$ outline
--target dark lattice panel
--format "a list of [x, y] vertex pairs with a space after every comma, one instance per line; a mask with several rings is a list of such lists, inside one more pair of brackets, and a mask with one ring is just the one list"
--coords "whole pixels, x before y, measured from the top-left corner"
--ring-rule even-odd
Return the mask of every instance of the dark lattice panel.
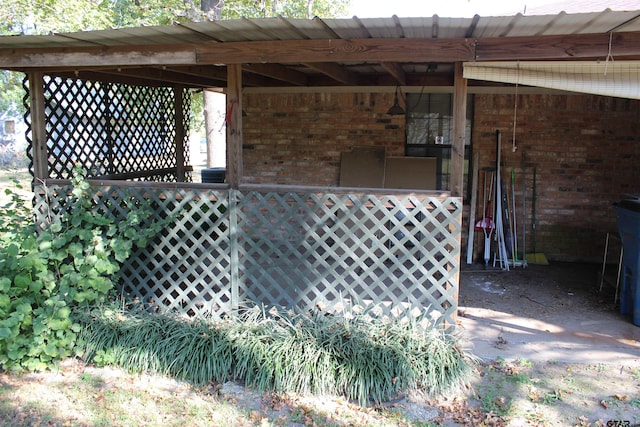
[[146, 304], [191, 315], [202, 314], [217, 316], [231, 311], [230, 254], [230, 241], [227, 193], [212, 190], [200, 192], [190, 190], [164, 191], [144, 192], [145, 197], [150, 199], [159, 217], [173, 217], [173, 223], [147, 247], [138, 249], [124, 265], [120, 273], [124, 292], [129, 299], [137, 300]]
[[29, 93], [29, 80], [27, 75], [25, 74], [22, 82], [23, 88], [25, 94], [22, 100], [25, 112], [23, 117], [26, 128], [25, 137], [27, 144], [26, 153], [28, 160], [28, 169], [32, 176], [34, 175], [33, 164], [33, 154], [31, 149], [32, 145], [31, 118], [30, 112]]
[[[129, 179], [151, 181], [177, 181], [176, 173], [166, 171], [176, 169], [177, 161], [175, 138], [176, 134], [175, 89], [166, 87], [144, 87], [45, 77], [44, 81], [45, 115], [47, 139], [49, 178], [58, 179], [69, 179], [76, 164], [83, 166], [90, 176], [123, 176]], [[189, 110], [191, 95], [189, 91], [182, 91], [183, 128], [187, 130], [191, 119]], [[185, 165], [189, 162], [188, 145], [188, 130], [184, 136], [184, 147]], [[31, 143], [31, 118], [27, 117], [27, 138]], [[28, 108], [28, 97], [24, 101]], [[191, 179], [188, 173], [186, 181]]]
[[[184, 146], [184, 165], [190, 165], [191, 163], [189, 146], [191, 123], [193, 119], [191, 110], [192, 96], [193, 94], [191, 90], [182, 91], [183, 118], [183, 122], [182, 127], [185, 133], [183, 138]], [[193, 178], [192, 171], [188, 171], [186, 174], [185, 179], [186, 182], [193, 182]], [[174, 181], [178, 179], [175, 177]]]
[[[120, 275], [126, 296], [140, 302], [189, 314], [206, 314], [218, 316], [245, 302], [297, 308], [304, 310], [320, 307], [327, 310], [337, 310], [346, 303], [361, 305], [375, 304], [385, 310], [431, 309], [441, 322], [454, 326], [457, 307], [462, 202], [455, 198], [438, 198], [416, 195], [407, 196], [345, 195], [313, 193], [178, 189], [171, 190], [120, 188], [96, 188], [96, 206], [123, 216], [130, 205], [146, 200], [153, 206], [156, 218], [174, 216], [176, 221], [147, 247], [139, 249], [124, 265]], [[43, 196], [36, 207], [40, 215], [60, 212], [65, 206], [63, 191], [50, 191], [49, 204]]]
[[332, 310], [345, 303], [360, 305], [376, 304], [388, 309], [431, 308], [442, 314], [441, 319], [453, 325], [457, 306], [459, 239], [461, 227], [461, 204], [459, 200], [412, 196], [397, 198], [392, 196], [315, 194], [249, 192], [239, 199], [240, 256], [243, 261], [240, 277], [240, 298], [276, 305], [306, 309], [317, 306]]

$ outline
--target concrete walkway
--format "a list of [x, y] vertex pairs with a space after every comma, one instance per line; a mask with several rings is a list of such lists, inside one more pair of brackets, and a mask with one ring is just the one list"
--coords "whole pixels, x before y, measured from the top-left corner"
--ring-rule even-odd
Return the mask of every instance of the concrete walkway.
[[509, 360], [521, 358], [533, 361], [553, 361], [575, 363], [609, 363], [640, 366], [640, 327], [633, 324], [630, 318], [621, 316], [613, 302], [614, 295], [607, 292], [599, 292], [597, 284], [597, 270], [595, 266], [561, 264], [548, 266], [533, 266], [509, 272], [463, 271], [461, 278], [459, 321], [465, 346], [480, 358], [493, 359], [500, 357]]

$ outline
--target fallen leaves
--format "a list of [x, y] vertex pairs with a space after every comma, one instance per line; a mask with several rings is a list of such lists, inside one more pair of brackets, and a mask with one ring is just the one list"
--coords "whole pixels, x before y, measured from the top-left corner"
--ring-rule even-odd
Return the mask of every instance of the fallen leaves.
[[588, 418], [583, 415], [582, 415], [578, 417], [578, 424], [577, 424], [573, 427], [588, 427], [591, 425]]
[[625, 402], [628, 400], [628, 396], [626, 395], [615, 394], [614, 396], [618, 401]]
[[502, 336], [498, 336], [498, 337], [495, 342], [494, 346], [497, 348], [500, 348], [508, 344], [508, 341], [503, 338]]
[[438, 418], [431, 420], [439, 425], [445, 423], [445, 420], [450, 420], [462, 426], [487, 427], [491, 426], [496, 427], [502, 427], [507, 425], [505, 419], [492, 412], [485, 412], [479, 407], [470, 407], [467, 401], [456, 396], [448, 400], [443, 400], [440, 402], [430, 402], [440, 410], [441, 414]]
[[[212, 384], [191, 394], [188, 387], [159, 378], [146, 380], [143, 376], [118, 373], [111, 369], [87, 369], [82, 379], [73, 366], [73, 372], [67, 372], [60, 381], [60, 374], [51, 374], [55, 381], [41, 381], [37, 375], [17, 376], [4, 372], [0, 373], [0, 385], [13, 399], [12, 403], [17, 409], [13, 413], [13, 424], [32, 425], [38, 422], [40, 414], [28, 410], [29, 406], [20, 400], [19, 396], [25, 399], [37, 390], [62, 390], [40, 396], [43, 402], [48, 396], [55, 397], [59, 408], [67, 407], [60, 404], [61, 395], [79, 388], [88, 392], [75, 396], [73, 410], [77, 411], [89, 402], [91, 410], [104, 411], [115, 396], [126, 396], [129, 403], [133, 396], [164, 412], [166, 426], [173, 419], [196, 419], [194, 414], [216, 414], [216, 403], [239, 412], [224, 415], [230, 424], [241, 426], [334, 425], [392, 425], [404, 427], [412, 425], [405, 417], [407, 406], [404, 400], [387, 405], [363, 408], [343, 398], [299, 396], [273, 393], [258, 394], [248, 389], [241, 388], [226, 396], [220, 384]], [[436, 418], [425, 422], [440, 425], [499, 427], [510, 425], [546, 426], [561, 425], [584, 427], [605, 427], [607, 420], [616, 418], [619, 411], [640, 417], [640, 409], [636, 393], [640, 372], [635, 376], [625, 372], [619, 377], [619, 369], [603, 369], [609, 367], [533, 363], [521, 360], [509, 361], [501, 359], [479, 363], [479, 375], [473, 389], [458, 392], [446, 397], [424, 398], [431, 407], [437, 410]], [[109, 412], [120, 416], [126, 416], [143, 406], [130, 404], [119, 413]], [[68, 416], [64, 421], [72, 420], [71, 425], [85, 426], [79, 412], [74, 412], [74, 417]], [[192, 404], [176, 406], [172, 402], [192, 400]], [[70, 380], [76, 378], [75, 387]]]
[[285, 399], [282, 395], [276, 393], [272, 393], [267, 395], [262, 398], [262, 403], [267, 407], [272, 410], [279, 411], [285, 407], [287, 403]]

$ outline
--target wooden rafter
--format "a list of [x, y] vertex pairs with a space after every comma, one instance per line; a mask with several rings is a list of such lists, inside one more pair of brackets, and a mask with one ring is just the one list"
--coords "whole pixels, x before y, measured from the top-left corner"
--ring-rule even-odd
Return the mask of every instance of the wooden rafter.
[[210, 87], [219, 85], [220, 80], [210, 78], [206, 78], [203, 76], [195, 76], [171, 70], [160, 68], [154, 68], [147, 67], [136, 69], [127, 68], [114, 71], [116, 74], [133, 77], [142, 78], [175, 84], [185, 84], [194, 87]]
[[268, 77], [285, 82], [289, 83], [295, 86], [305, 86], [309, 83], [307, 75], [301, 72], [288, 68], [285, 66], [277, 64], [245, 64], [243, 67], [243, 71]]
[[49, 75], [62, 78], [79, 79], [111, 83], [157, 87], [168, 86], [165, 82], [126, 75], [114, 73], [113, 70], [103, 71], [80, 70], [76, 71], [56, 71], [45, 73]]
[[318, 63], [314, 62], [312, 63], [303, 63], [303, 65], [309, 68], [313, 69], [322, 73], [341, 83], [356, 86], [358, 85], [358, 75], [341, 66], [334, 63], [329, 62], [323, 63]]
[[392, 75], [395, 80], [397, 81], [399, 85], [406, 85], [406, 76], [404, 71], [401, 65], [395, 62], [391, 63], [387, 62], [381, 62], [380, 66], [381, 65], [388, 73]]

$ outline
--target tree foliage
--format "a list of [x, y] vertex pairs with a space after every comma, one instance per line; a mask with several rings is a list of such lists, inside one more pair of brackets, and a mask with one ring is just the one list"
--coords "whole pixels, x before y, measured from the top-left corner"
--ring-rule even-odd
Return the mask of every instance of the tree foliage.
[[23, 109], [22, 102], [22, 98], [24, 94], [22, 87], [22, 81], [24, 74], [14, 72], [2, 71], [0, 74], [0, 113], [5, 112], [10, 116], [14, 116], [21, 113]]
[[85, 30], [92, 30], [112, 26], [109, 16], [105, 14], [102, 1], [80, 0], [3, 0], [3, 7], [0, 11], [0, 22], [5, 23], [0, 29], [6, 34], [44, 34], [52, 32], [65, 32]]
[[315, 16], [326, 18], [342, 16], [347, 12], [349, 4], [349, 0], [264, 0], [257, 1], [245, 0], [233, 1], [227, 0], [222, 9], [222, 15], [223, 19], [229, 19], [243, 17], [249, 17], [253, 18], [283, 16], [291, 18], [311, 18]]
[[176, 22], [209, 20], [218, 18], [215, 14], [207, 13], [207, 10], [219, 9], [221, 19], [231, 19], [243, 17], [254, 18], [281, 16], [293, 18], [309, 18], [316, 16], [326, 18], [342, 16], [347, 12], [350, 0], [205, 0], [201, 2], [192, 0], [9, 0], [4, 0], [0, 13], [0, 34], [44, 34], [52, 32], [67, 32], [147, 25], [164, 25]]
[[[143, 0], [4, 0], [0, 12], [0, 35], [17, 34], [40, 34], [82, 31], [138, 26], [165, 25], [180, 22], [238, 18], [242, 17], [255, 18], [283, 16], [291, 18], [310, 18], [317, 16], [324, 18], [343, 16], [348, 9], [351, 0]], [[21, 98], [22, 94], [21, 82], [23, 74], [0, 71], [0, 112], [7, 111], [14, 115], [23, 111]]]

